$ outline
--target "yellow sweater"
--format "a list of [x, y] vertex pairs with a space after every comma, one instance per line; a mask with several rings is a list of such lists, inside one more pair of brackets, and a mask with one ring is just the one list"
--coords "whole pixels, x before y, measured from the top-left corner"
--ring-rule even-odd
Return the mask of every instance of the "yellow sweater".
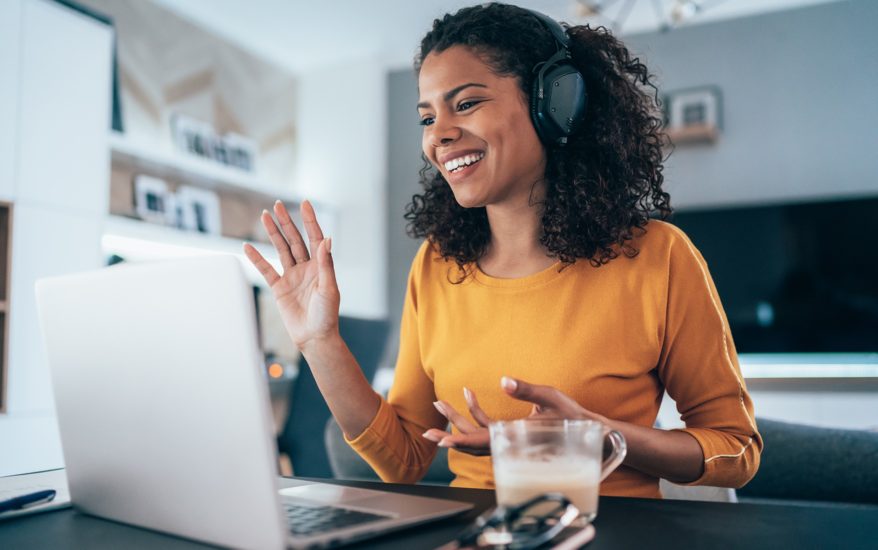
[[[436, 452], [436, 445], [420, 436], [429, 428], [444, 428], [447, 422], [431, 404], [438, 399], [445, 400], [463, 414], [469, 414], [462, 391], [464, 385], [475, 392], [485, 412], [494, 419], [525, 418], [531, 406], [506, 396], [499, 385], [504, 375], [559, 388], [590, 410], [608, 418], [653, 427], [665, 389], [676, 402], [686, 428], [704, 450], [704, 474], [692, 484], [739, 487], [756, 473], [762, 446], [727, 321], [704, 259], [681, 230], [668, 223], [653, 221], [633, 243], [641, 251], [634, 259], [622, 256], [597, 269], [583, 260], [559, 272], [560, 264], [521, 279], [497, 279], [477, 271], [462, 284], [451, 284], [458, 274], [455, 263], [445, 260], [425, 241], [412, 263], [402, 318], [400, 347], [393, 386], [367, 430], [348, 443], [388, 482], [416, 482], [424, 475]], [[451, 449], [448, 457], [454, 486], [491, 488], [494, 484], [490, 457], [476, 457]], [[657, 478], [623, 465], [601, 484], [602, 495], [660, 497]]]

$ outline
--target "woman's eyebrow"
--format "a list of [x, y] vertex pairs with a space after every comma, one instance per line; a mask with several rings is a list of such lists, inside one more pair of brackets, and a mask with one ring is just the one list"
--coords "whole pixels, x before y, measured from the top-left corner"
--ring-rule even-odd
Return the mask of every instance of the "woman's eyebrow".
[[[446, 92], [443, 96], [444, 101], [448, 101], [465, 89], [470, 87], [474, 87], [487, 88], [488, 86], [484, 84], [472, 82], [469, 82], [456, 87]], [[418, 109], [425, 108], [430, 106], [428, 102], [420, 102], [416, 105]]]

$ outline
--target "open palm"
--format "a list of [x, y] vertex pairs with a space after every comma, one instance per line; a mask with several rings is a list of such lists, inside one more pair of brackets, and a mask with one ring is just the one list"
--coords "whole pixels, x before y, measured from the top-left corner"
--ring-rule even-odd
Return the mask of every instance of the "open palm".
[[279, 274], [269, 262], [250, 244], [244, 244], [244, 251], [248, 259], [260, 272], [271, 289], [277, 303], [284, 325], [294, 344], [301, 349], [309, 343], [331, 336], [338, 330], [339, 293], [331, 255], [331, 240], [324, 237], [312, 206], [307, 200], [301, 204], [302, 221], [309, 239], [310, 251], [283, 204], [278, 200], [273, 207], [277, 222], [268, 211], [263, 211], [261, 220], [271, 241], [278, 253], [284, 273]]

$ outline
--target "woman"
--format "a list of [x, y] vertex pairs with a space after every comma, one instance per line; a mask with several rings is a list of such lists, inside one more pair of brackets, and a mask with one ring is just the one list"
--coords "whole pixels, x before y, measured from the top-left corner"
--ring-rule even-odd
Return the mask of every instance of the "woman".
[[[316, 262], [280, 202], [274, 208], [280, 227], [266, 211], [261, 218], [285, 268], [281, 276], [248, 244], [245, 249], [274, 292], [288, 332], [303, 353], [330, 408], [348, 440], [385, 481], [414, 482], [423, 477], [439, 446], [447, 447], [455, 486], [493, 487], [487, 422], [531, 416], [596, 419], [623, 433], [629, 445], [625, 463], [602, 484], [601, 494], [659, 497], [658, 478], [684, 483], [739, 487], [755, 474], [762, 446], [726, 319], [703, 259], [679, 228], [648, 218], [652, 210], [667, 218], [670, 198], [662, 189], [663, 136], [648, 70], [605, 30], [579, 26], [564, 30], [526, 10], [498, 3], [463, 9], [436, 22], [421, 43], [417, 66], [423, 154], [433, 169], [423, 171], [424, 194], [416, 195], [406, 214], [413, 236], [427, 238], [412, 263], [401, 327], [401, 341], [393, 386], [386, 400], [374, 393], [337, 332], [339, 296], [332, 264], [330, 239], [324, 239], [310, 204], [303, 203], [302, 216]], [[546, 60], [564, 58], [565, 43], [586, 90], [575, 97], [567, 128], [546, 128], [539, 119], [547, 113], [530, 103], [541, 91], [533, 84]], [[681, 431], [653, 429], [664, 390], [675, 399], [687, 427]]]

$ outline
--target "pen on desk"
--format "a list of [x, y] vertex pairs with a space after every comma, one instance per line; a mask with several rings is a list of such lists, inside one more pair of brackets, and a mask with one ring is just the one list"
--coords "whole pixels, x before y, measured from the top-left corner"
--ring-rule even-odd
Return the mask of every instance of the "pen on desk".
[[34, 506], [52, 501], [56, 495], [56, 490], [45, 490], [19, 496], [6, 500], [0, 502], [0, 513], [17, 510], [25, 509]]

